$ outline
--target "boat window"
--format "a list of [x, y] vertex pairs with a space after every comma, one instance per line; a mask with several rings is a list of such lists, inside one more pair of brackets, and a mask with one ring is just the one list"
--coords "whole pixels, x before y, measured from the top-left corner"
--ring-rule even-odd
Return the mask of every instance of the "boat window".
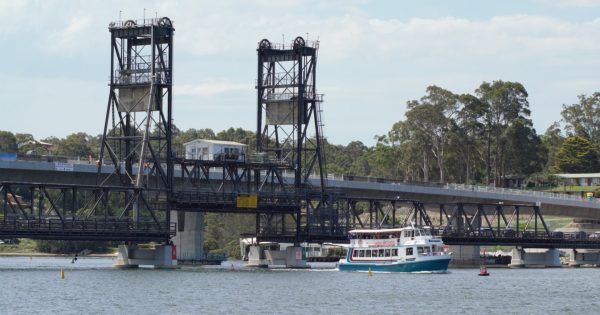
[[352, 252], [353, 256], [352, 254], [353, 257], [358, 257], [358, 250], [353, 250]]
[[366, 250], [365, 257], [371, 257], [371, 250]]
[[379, 257], [385, 257], [384, 250], [385, 249], [379, 249]]
[[360, 250], [358, 251], [359, 253], [359, 257], [364, 257], [365, 255], [364, 250]]
[[392, 249], [392, 256], [398, 256], [398, 250], [399, 249], [396, 248]]
[[372, 250], [372, 257], [378, 257], [378, 251], [376, 250]]
[[385, 257], [390, 257], [391, 255], [390, 249], [385, 249]]
[[417, 247], [417, 250], [418, 254], [422, 254], [424, 252], [424, 248], [422, 247]]
[[408, 247], [407, 249], [406, 247], [406, 253], [407, 257], [409, 255], [413, 255], [413, 249], [412, 247]]

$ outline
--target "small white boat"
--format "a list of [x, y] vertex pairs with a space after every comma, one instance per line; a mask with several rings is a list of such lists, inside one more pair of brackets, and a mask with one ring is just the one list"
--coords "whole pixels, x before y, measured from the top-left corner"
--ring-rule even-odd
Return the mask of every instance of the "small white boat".
[[387, 229], [379, 229], [373, 230], [369, 229], [353, 230], [349, 232], [350, 241], [346, 257], [340, 260], [338, 267], [340, 271], [353, 271], [394, 272], [442, 272], [447, 270], [451, 257], [443, 243], [441, 238], [432, 236], [429, 227], [419, 227], [412, 226], [403, 228]]

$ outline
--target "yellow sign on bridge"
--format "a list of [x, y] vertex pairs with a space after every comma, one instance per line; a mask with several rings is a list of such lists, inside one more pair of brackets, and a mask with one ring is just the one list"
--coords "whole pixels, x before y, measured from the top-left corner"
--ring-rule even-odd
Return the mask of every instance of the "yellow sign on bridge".
[[237, 198], [236, 203], [236, 207], [239, 208], [257, 208], [257, 195], [238, 195]]

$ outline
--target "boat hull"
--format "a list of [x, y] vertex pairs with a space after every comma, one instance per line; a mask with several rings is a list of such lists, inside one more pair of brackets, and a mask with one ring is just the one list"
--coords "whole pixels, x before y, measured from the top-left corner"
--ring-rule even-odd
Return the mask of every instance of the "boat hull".
[[394, 263], [354, 263], [340, 262], [338, 267], [340, 271], [366, 271], [370, 270], [374, 272], [437, 272], [446, 271], [450, 262], [450, 258], [441, 258], [439, 259], [431, 260], [398, 262]]

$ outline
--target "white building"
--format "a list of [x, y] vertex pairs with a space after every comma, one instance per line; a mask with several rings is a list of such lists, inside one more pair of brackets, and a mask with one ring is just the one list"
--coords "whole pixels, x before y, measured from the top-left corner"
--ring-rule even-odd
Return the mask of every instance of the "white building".
[[197, 139], [183, 144], [186, 152], [185, 157], [187, 159], [212, 160], [236, 160], [241, 161], [245, 160], [246, 150], [247, 145], [241, 143], [230, 141], [211, 140], [203, 139]]
[[600, 173], [574, 173], [570, 174], [553, 174], [560, 178], [564, 178], [568, 179], [571, 184], [577, 186], [589, 186], [600, 185]]

